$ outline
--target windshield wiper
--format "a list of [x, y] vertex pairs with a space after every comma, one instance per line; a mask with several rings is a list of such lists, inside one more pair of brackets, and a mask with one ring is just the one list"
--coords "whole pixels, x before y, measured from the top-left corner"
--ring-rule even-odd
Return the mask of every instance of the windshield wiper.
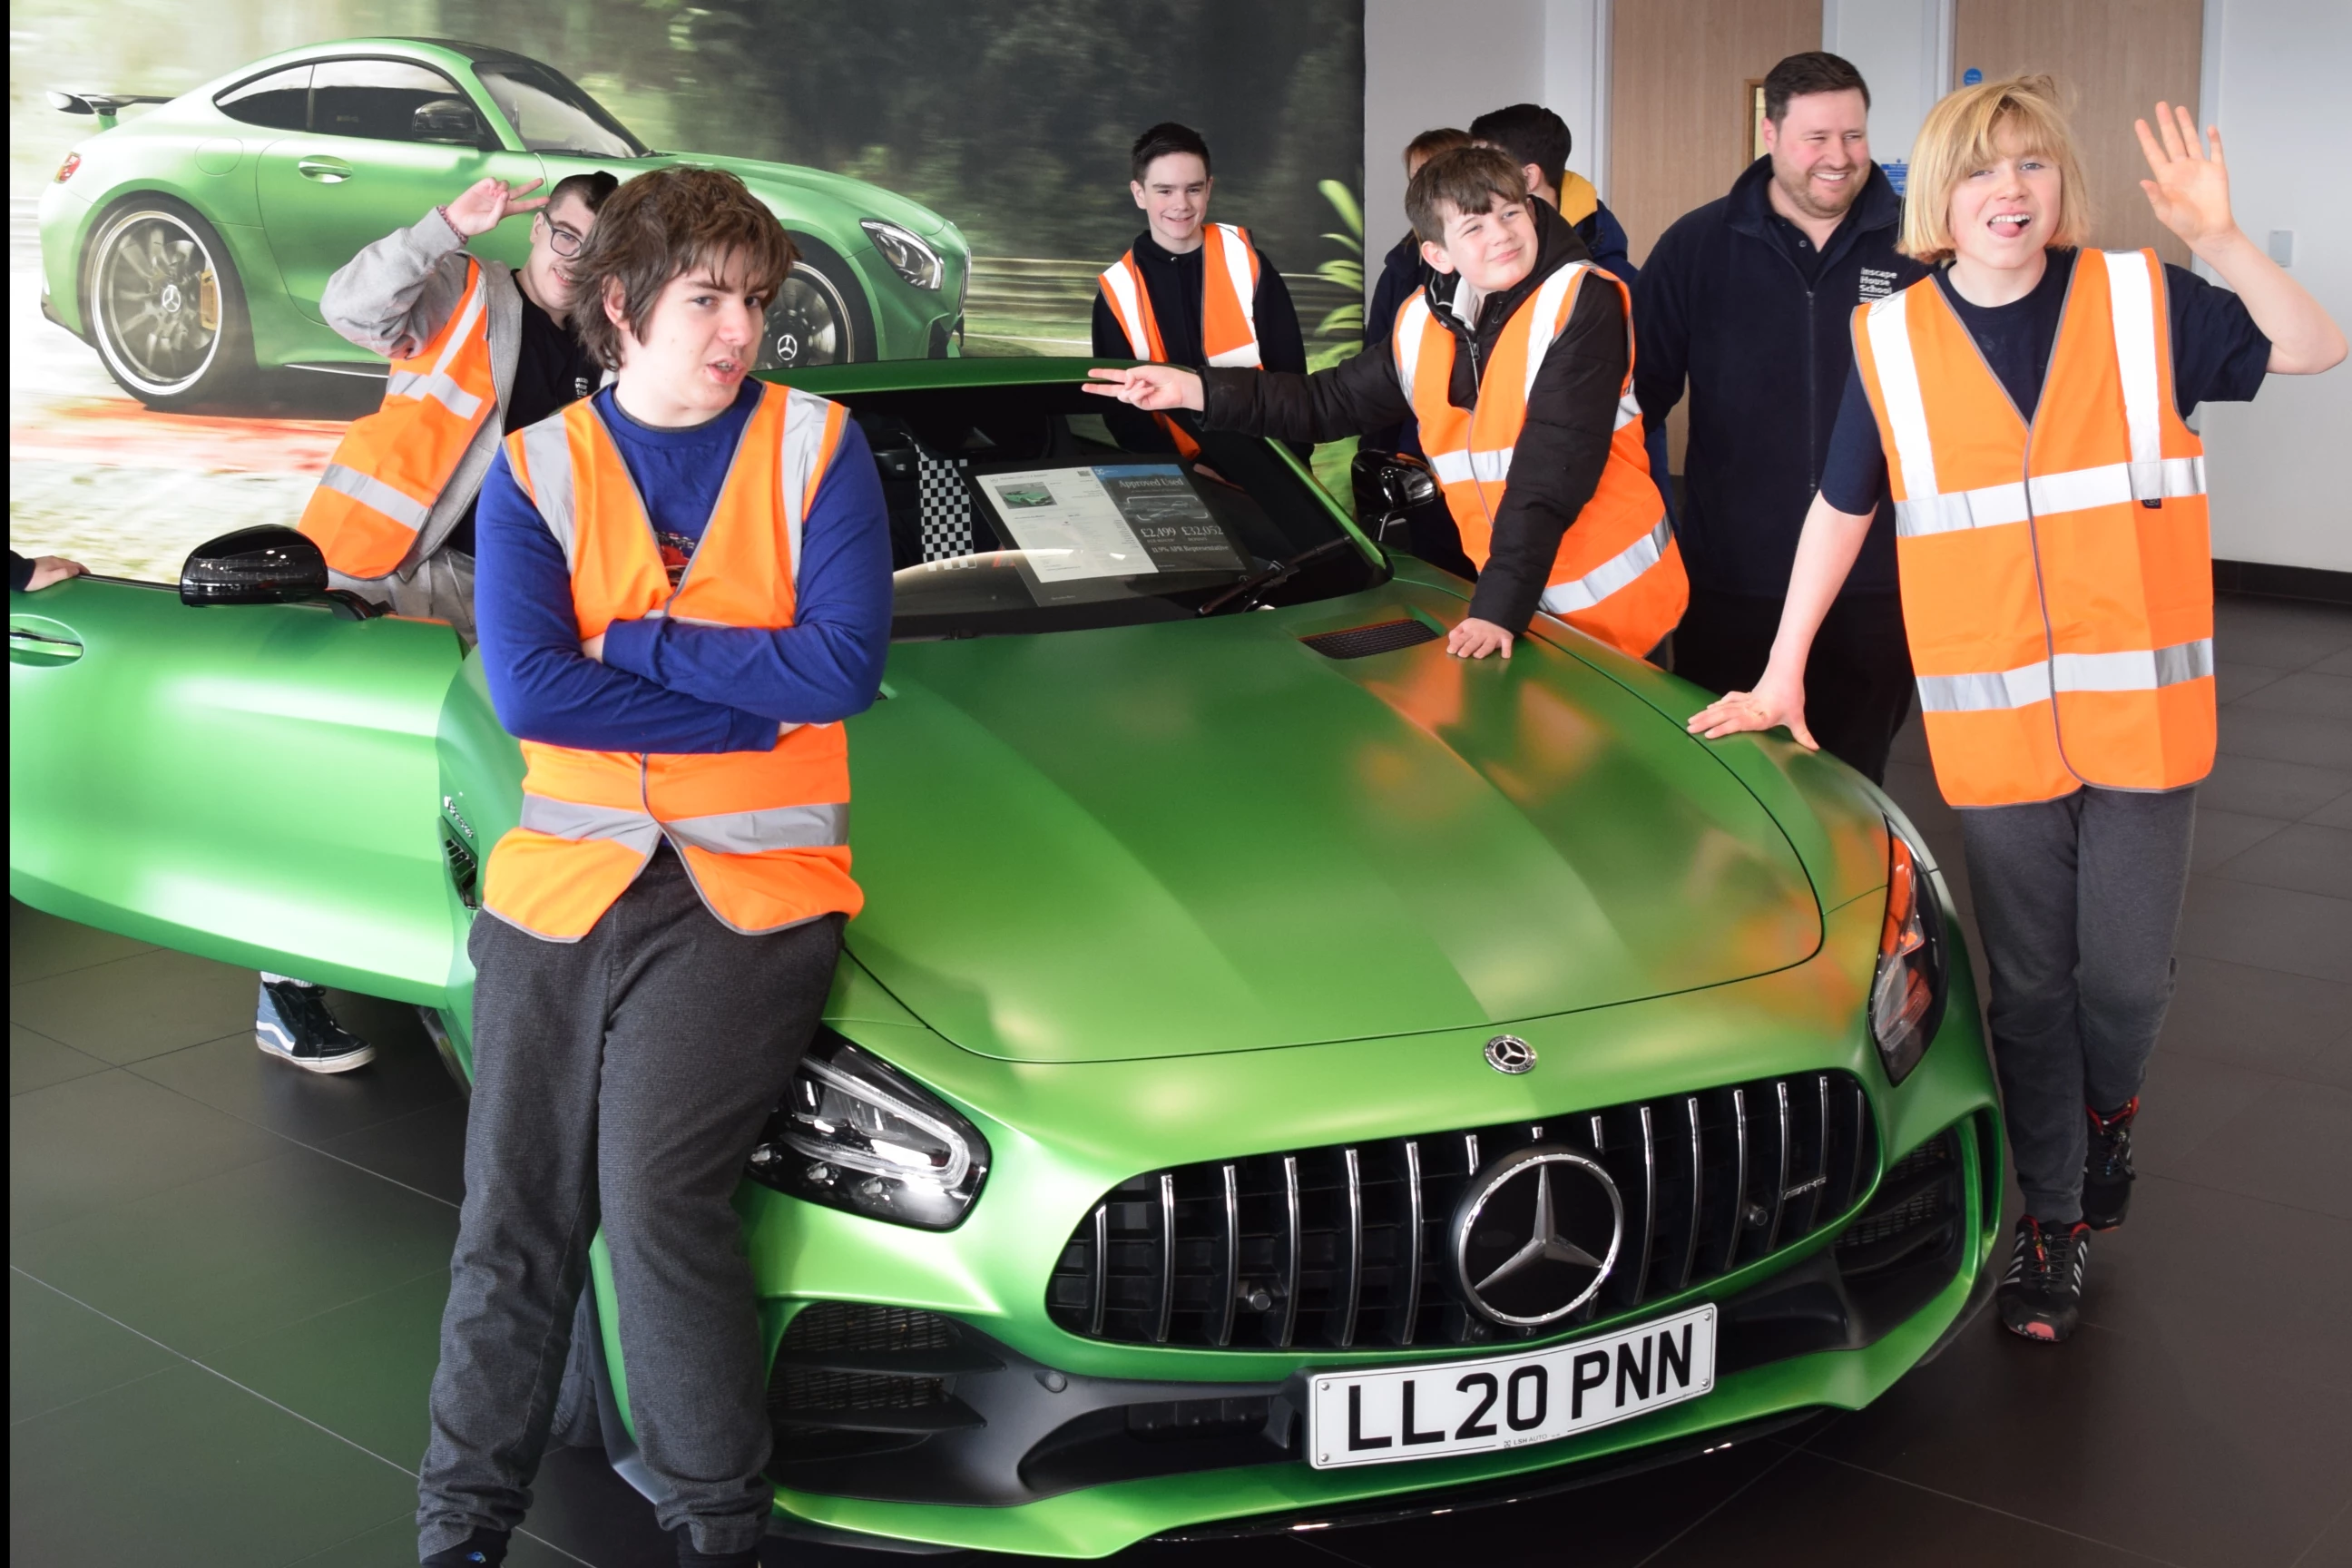
[[1229, 603], [1276, 585], [1291, 577], [1308, 563], [1350, 544], [1352, 541], [1345, 534], [1306, 551], [1287, 563], [1275, 563], [1239, 582], [1201, 605], [1195, 615], [1203, 617], [1213, 614]]

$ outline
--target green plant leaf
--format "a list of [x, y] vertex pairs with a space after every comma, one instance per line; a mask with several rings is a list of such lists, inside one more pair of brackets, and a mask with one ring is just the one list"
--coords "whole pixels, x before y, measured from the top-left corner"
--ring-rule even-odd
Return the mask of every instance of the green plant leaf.
[[1364, 231], [1364, 223], [1360, 206], [1354, 194], [1342, 183], [1333, 178], [1319, 181], [1318, 188], [1339, 215], [1344, 226], [1352, 235], [1360, 247]]

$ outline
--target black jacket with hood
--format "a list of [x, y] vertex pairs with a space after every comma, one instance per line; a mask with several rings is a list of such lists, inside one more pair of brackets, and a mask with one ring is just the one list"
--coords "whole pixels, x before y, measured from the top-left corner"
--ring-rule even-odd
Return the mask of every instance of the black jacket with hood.
[[[1507, 487], [1494, 520], [1491, 556], [1478, 578], [1469, 614], [1518, 634], [1536, 612], [1563, 534], [1593, 495], [1606, 463], [1629, 353], [1628, 331], [1618, 289], [1580, 288], [1574, 310], [1549, 353], [1528, 400], [1527, 418], [1514, 452]], [[1289, 441], [1328, 441], [1399, 424], [1411, 415], [1388, 344], [1380, 344], [1313, 376], [1213, 368], [1203, 372], [1204, 426], [1242, 431]], [[1575, 231], [1549, 205], [1537, 202], [1538, 263], [1521, 284], [1485, 300], [1474, 327], [1454, 315], [1451, 280], [1433, 275], [1425, 289], [1435, 321], [1457, 339], [1448, 400], [1457, 408], [1474, 406], [1480, 374], [1509, 315], [1553, 272], [1591, 256]]]
[[[1771, 225], [1781, 222], [1769, 205], [1770, 162], [1760, 158], [1740, 175], [1726, 196], [1686, 214], [1667, 229], [1645, 259], [1635, 290], [1636, 393], [1648, 426], [1657, 429], [1688, 386], [1691, 400], [1685, 494], [1675, 530], [1693, 589], [1764, 598], [1785, 595], [1801, 524], [1818, 485], [1852, 362], [1851, 321], [1856, 304], [1897, 291], [1927, 274], [1919, 264], [1895, 253], [1903, 205], [1881, 169], [1870, 165], [1863, 192], [1820, 254], [1811, 283]], [[1895, 587], [1892, 509], [1883, 504], [1844, 589], [1851, 593], [1893, 593]]]

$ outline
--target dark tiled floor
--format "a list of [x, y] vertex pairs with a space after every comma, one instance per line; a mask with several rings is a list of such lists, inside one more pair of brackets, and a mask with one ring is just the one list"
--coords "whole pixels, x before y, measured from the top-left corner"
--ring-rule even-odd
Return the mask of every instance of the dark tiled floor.
[[[2204, 791], [2178, 989], [2141, 1121], [2142, 1187], [2131, 1226], [2098, 1247], [2083, 1336], [2055, 1353], [1978, 1325], [1872, 1407], [1731, 1451], [1549, 1500], [1363, 1531], [1195, 1547], [1141, 1546], [1120, 1560], [1161, 1568], [1423, 1564], [2133, 1563], [2294, 1568], [2352, 1563], [2352, 611], [2234, 598], [2220, 606], [2223, 758]], [[249, 1045], [250, 975], [11, 908], [10, 942], [10, 1558], [25, 1564], [280, 1564], [357, 1568], [413, 1563], [413, 1478], [460, 1179], [464, 1112], [411, 1014], [356, 997], [337, 1005], [383, 1047], [373, 1068], [339, 1079], [305, 1077], [263, 1059]], [[516, 1568], [666, 1563], [647, 1508], [587, 1452], [551, 1456]], [[1958, 819], [1937, 800], [1915, 728], [1900, 743], [1889, 783], [1960, 886]], [[890, 1561], [812, 1550], [774, 1557], [814, 1565]]]

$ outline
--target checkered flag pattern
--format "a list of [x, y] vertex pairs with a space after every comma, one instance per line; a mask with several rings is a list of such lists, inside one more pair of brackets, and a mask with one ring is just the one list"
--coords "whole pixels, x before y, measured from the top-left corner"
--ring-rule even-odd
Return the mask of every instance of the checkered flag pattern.
[[935, 457], [928, 451], [918, 451], [918, 469], [921, 559], [926, 562], [957, 559], [971, 554], [974, 543], [971, 496], [964, 472], [969, 467], [969, 459]]

